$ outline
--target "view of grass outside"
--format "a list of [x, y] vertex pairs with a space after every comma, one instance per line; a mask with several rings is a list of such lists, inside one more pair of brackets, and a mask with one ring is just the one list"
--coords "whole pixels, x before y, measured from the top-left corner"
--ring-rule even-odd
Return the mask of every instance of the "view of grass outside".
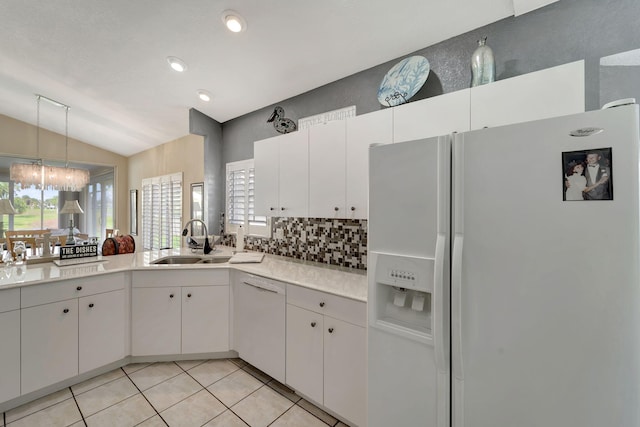
[[[14, 229], [21, 230], [40, 229], [40, 207], [32, 208], [25, 210], [25, 212], [14, 215]], [[44, 221], [43, 228], [58, 229], [58, 215], [56, 209], [44, 209]]]

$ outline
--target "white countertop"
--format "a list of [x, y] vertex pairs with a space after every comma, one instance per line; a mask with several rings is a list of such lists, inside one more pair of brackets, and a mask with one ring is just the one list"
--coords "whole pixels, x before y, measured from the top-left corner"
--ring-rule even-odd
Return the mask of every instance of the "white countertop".
[[[147, 251], [121, 255], [103, 257], [101, 262], [59, 267], [52, 262], [9, 267], [5, 268], [0, 263], [0, 290], [49, 282], [124, 271], [141, 270], [151, 271], [169, 269], [212, 269], [227, 268], [258, 275], [365, 302], [367, 298], [367, 280], [365, 271], [351, 269], [267, 254], [261, 263], [231, 264], [227, 263], [211, 264], [152, 264], [153, 260], [172, 255], [192, 255], [191, 249], [174, 249], [172, 250]], [[217, 246], [212, 256], [231, 255], [233, 247]]]

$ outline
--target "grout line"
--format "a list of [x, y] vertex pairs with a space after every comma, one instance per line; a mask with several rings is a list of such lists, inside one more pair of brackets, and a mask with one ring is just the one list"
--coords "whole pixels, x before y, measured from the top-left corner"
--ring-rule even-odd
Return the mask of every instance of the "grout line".
[[[341, 421], [336, 419], [336, 421], [332, 424], [330, 424], [323, 420], [319, 417], [297, 403], [303, 400], [302, 397], [299, 401], [294, 404], [294, 406], [297, 406], [316, 418], [318, 419], [325, 424], [331, 427], [334, 427]], [[308, 403], [312, 404], [316, 409], [318, 407], [314, 405], [310, 402]], [[325, 411], [320, 408], [318, 408], [320, 410], [326, 413], [326, 411]], [[327, 415], [331, 415], [329, 414], [327, 413]]]
[[69, 387], [69, 390], [72, 395], [72, 397], [78, 409], [85, 427], [87, 427], [87, 424], [84, 416], [80, 407], [78, 403], [75, 395], [71, 387]]
[[129, 376], [126, 371], [122, 368], [119, 368], [124, 372], [125, 376], [129, 379], [134, 386], [140, 393], [144, 399], [145, 399], [160, 418], [165, 424], [166, 426], [170, 426], [169, 425], [164, 419], [160, 413], [157, 410], [151, 403], [137, 385]]

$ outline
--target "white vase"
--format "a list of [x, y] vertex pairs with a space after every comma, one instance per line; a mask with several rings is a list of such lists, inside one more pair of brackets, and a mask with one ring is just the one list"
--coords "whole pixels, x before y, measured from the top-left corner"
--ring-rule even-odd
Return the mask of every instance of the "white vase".
[[473, 87], [490, 83], [495, 81], [495, 61], [492, 49], [486, 45], [486, 37], [482, 37], [478, 42], [478, 47], [474, 52], [472, 56], [471, 66], [472, 68], [472, 82], [471, 86]]

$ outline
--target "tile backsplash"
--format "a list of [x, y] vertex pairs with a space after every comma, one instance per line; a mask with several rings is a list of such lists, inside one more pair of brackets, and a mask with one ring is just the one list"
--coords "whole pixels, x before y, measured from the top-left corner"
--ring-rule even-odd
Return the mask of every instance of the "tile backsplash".
[[[367, 259], [367, 220], [274, 217], [271, 222], [272, 232], [272, 238], [245, 236], [245, 249], [283, 256], [358, 269], [366, 269]], [[223, 239], [222, 244], [235, 247], [235, 234], [226, 234]]]

